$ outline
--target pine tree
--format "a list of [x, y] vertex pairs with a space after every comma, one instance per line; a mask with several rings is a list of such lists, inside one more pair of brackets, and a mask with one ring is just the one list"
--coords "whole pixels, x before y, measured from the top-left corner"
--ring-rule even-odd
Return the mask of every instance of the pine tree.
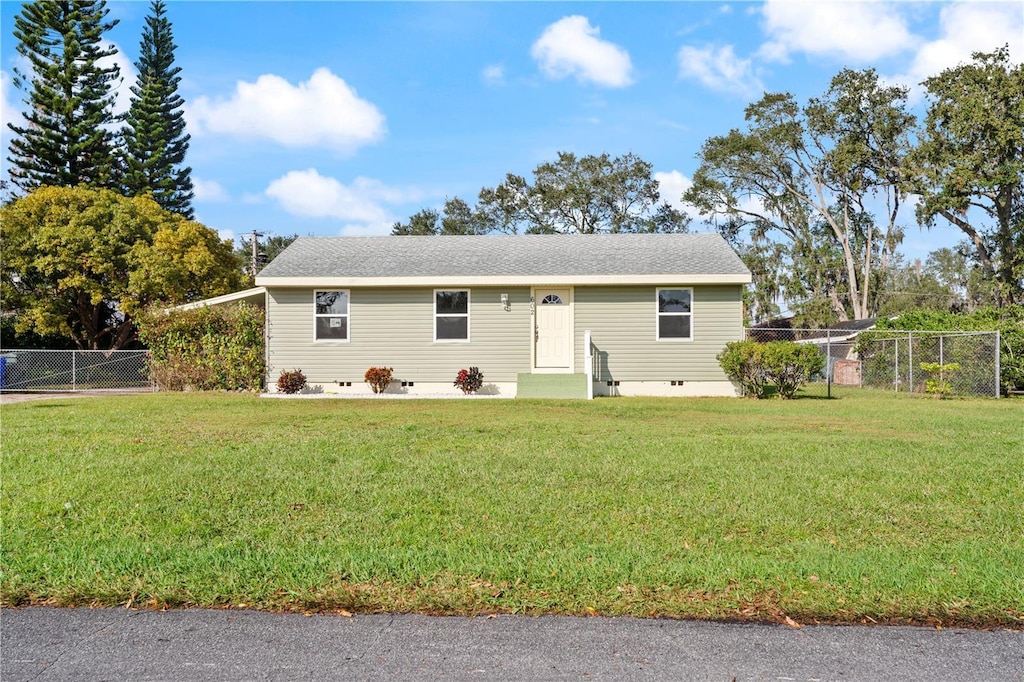
[[160, 0], [153, 0], [140, 45], [140, 56], [135, 65], [139, 73], [138, 84], [134, 86], [125, 132], [126, 161], [125, 190], [130, 197], [152, 191], [154, 199], [163, 207], [191, 219], [192, 182], [190, 176], [191, 168], [183, 166], [190, 137], [185, 131], [185, 121], [183, 117], [183, 98], [177, 94], [181, 68], [174, 65], [174, 45], [170, 21], [165, 16], [166, 5]]
[[28, 61], [30, 69], [27, 73], [15, 67], [13, 83], [26, 94], [25, 126], [8, 125], [16, 134], [10, 145], [11, 180], [22, 190], [31, 191], [41, 186], [74, 186], [82, 183], [92, 186], [109, 187], [115, 183], [116, 162], [111, 124], [117, 122], [113, 112], [114, 94], [110, 85], [121, 78], [117, 65], [99, 66], [98, 61], [117, 53], [116, 47], [102, 45], [103, 34], [118, 24], [117, 20], [106, 21], [105, 0], [50, 0], [25, 4], [15, 19], [14, 30], [18, 53]]

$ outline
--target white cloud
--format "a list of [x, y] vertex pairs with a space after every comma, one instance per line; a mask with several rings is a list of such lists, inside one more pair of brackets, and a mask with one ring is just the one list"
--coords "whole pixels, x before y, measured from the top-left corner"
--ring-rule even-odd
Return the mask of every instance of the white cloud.
[[866, 62], [897, 54], [914, 48], [919, 41], [909, 30], [898, 3], [870, 1], [858, 2], [834, 2], [779, 0], [766, 0], [762, 10], [764, 30], [771, 39], [760, 51], [763, 56], [784, 62], [790, 52], [802, 52], [813, 55], [830, 55], [838, 58]]
[[224, 202], [229, 200], [229, 196], [227, 190], [219, 183], [212, 180], [205, 180], [196, 176], [192, 176], [193, 189], [195, 201], [211, 203], [218, 202]]
[[531, 55], [537, 62], [542, 72], [551, 79], [559, 79], [571, 76], [582, 82], [589, 82], [608, 87], [623, 87], [632, 83], [632, 66], [628, 52], [615, 44], [599, 39], [600, 29], [590, 25], [587, 17], [572, 14], [546, 27], [540, 37], [531, 47]]
[[121, 80], [111, 82], [110, 87], [114, 91], [115, 99], [113, 109], [115, 115], [123, 114], [129, 110], [132, 95], [131, 88], [136, 85], [138, 75], [131, 61], [123, 51], [114, 43], [103, 39], [100, 46], [105, 49], [111, 47], [118, 51], [112, 56], [98, 60], [97, 65], [101, 68], [109, 68], [110, 64], [115, 64], [119, 67]]
[[217, 230], [219, 238], [223, 241], [230, 241], [234, 242], [235, 238], [235, 234], [234, 230], [230, 229], [219, 229]]
[[692, 180], [677, 170], [666, 172], [656, 172], [652, 175], [659, 184], [659, 191], [660, 199], [678, 210], [694, 213], [693, 208], [690, 204], [683, 202], [682, 194], [692, 186]]
[[756, 74], [750, 59], [742, 59], [736, 56], [731, 45], [716, 48], [712, 46], [704, 48], [684, 46], [678, 51], [679, 77], [695, 79], [711, 89], [743, 96], [753, 96], [759, 94], [764, 90], [764, 86]]
[[231, 98], [214, 101], [206, 97], [196, 97], [187, 114], [190, 128], [195, 134], [216, 133], [268, 139], [288, 147], [307, 147], [326, 146], [340, 152], [350, 152], [361, 146], [378, 141], [386, 132], [385, 118], [373, 104], [358, 97], [357, 93], [343, 80], [326, 68], [318, 68], [308, 81], [293, 85], [279, 76], [271, 74], [262, 75], [253, 83], [239, 81]]
[[416, 198], [416, 193], [404, 191], [386, 186], [378, 180], [361, 177], [356, 178], [351, 185], [345, 185], [334, 178], [321, 175], [313, 168], [302, 171], [292, 171], [270, 183], [264, 193], [276, 201], [287, 212], [298, 216], [320, 218], [333, 218], [350, 222], [343, 229], [345, 234], [367, 233], [386, 235], [395, 219], [383, 204], [402, 203]]
[[481, 72], [481, 77], [485, 84], [494, 86], [504, 84], [505, 79], [504, 68], [502, 64], [487, 65]]
[[973, 52], [989, 52], [1008, 43], [1012, 60], [1017, 64], [1024, 59], [1024, 15], [1018, 3], [1000, 4], [961, 2], [943, 7], [940, 14], [940, 37], [921, 46], [907, 72], [888, 79], [909, 86], [918, 97], [921, 93], [920, 84], [924, 79], [938, 74], [945, 69], [970, 61]]

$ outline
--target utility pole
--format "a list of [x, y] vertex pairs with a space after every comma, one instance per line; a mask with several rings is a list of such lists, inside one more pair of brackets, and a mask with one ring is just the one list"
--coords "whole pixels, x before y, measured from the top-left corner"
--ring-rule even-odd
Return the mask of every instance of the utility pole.
[[259, 232], [254, 229], [251, 233], [251, 273], [254, 278], [257, 274], [258, 260], [258, 238], [264, 236], [264, 234]]

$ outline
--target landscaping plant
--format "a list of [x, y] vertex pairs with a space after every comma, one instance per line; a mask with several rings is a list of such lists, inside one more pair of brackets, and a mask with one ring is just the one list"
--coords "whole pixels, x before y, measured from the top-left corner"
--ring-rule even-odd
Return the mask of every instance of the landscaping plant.
[[478, 367], [471, 367], [468, 369], [460, 369], [455, 380], [453, 385], [459, 388], [465, 394], [472, 394], [479, 390], [483, 384], [483, 376]]
[[952, 392], [952, 386], [950, 381], [946, 378], [948, 374], [954, 373], [960, 369], [960, 365], [957, 363], [920, 362], [921, 369], [933, 376], [925, 381], [925, 391], [941, 399]]
[[746, 397], [763, 398], [767, 380], [761, 359], [762, 345], [754, 340], [729, 342], [725, 348], [717, 357], [721, 367], [729, 379], [740, 384]]
[[307, 378], [299, 368], [291, 371], [282, 370], [277, 382], [277, 387], [280, 392], [287, 394], [296, 394], [303, 390], [307, 384]]
[[773, 384], [779, 397], [786, 399], [793, 398], [797, 390], [824, 367], [825, 359], [816, 346], [788, 341], [775, 341], [764, 343], [749, 341], [729, 342], [717, 357], [723, 370], [730, 380], [740, 383], [746, 396], [761, 398], [767, 397], [767, 387]]
[[364, 381], [369, 384], [374, 394], [379, 394], [385, 391], [392, 381], [393, 375], [393, 368], [387, 367], [378, 367], [374, 366], [369, 368], [364, 375]]
[[773, 341], [762, 345], [761, 359], [767, 381], [775, 386], [778, 395], [785, 399], [792, 399], [799, 388], [805, 384], [816, 374], [822, 370], [825, 364], [825, 358], [815, 345], [809, 344], [800, 344], [788, 341]]

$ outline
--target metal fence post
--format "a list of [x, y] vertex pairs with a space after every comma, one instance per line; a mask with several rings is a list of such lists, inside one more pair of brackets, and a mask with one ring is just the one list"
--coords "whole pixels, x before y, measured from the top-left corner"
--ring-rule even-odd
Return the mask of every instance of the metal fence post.
[[833, 363], [831, 349], [831, 329], [826, 330], [827, 337], [826, 338], [826, 348], [827, 352], [826, 357], [826, 367], [827, 397], [831, 399], [831, 392], [833, 368]]
[[72, 392], [77, 391], [77, 351], [71, 350], [72, 358]]
[[913, 351], [912, 332], [908, 331], [908, 360], [909, 368], [908, 366], [909, 382], [909, 394], [913, 394], [914, 383], [913, 374], [914, 363], [913, 362]]
[[1000, 399], [1000, 372], [1001, 352], [1000, 331], [996, 329], [995, 336], [995, 398]]
[[899, 367], [898, 354], [899, 340], [898, 337], [894, 339], [894, 391], [898, 393], [900, 380], [899, 373]]

